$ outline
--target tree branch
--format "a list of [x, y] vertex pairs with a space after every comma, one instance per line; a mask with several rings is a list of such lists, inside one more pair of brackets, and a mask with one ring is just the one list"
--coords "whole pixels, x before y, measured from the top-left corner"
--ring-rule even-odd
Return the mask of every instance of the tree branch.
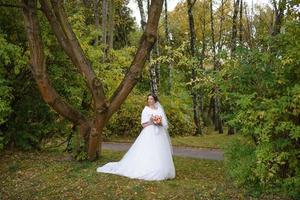
[[31, 70], [36, 81], [42, 97], [47, 104], [48, 104], [58, 113], [75, 124], [81, 124], [87, 121], [85, 117], [79, 112], [73, 108], [64, 100], [58, 94], [52, 86], [47, 74], [46, 67], [46, 61], [43, 49], [42, 38], [41, 40], [39, 25], [38, 23], [36, 9], [37, 11], [37, 4], [36, 0], [23, 0], [24, 5], [23, 9], [23, 13], [25, 26], [30, 52], [30, 62]]
[[84, 54], [82, 49], [74, 32], [73, 31], [71, 26], [67, 19], [67, 16], [64, 10], [63, 3], [59, 0], [51, 0], [52, 10], [46, 0], [39, 0], [42, 6], [42, 10], [47, 18], [51, 26], [58, 41], [61, 45], [66, 54], [69, 56], [72, 62], [79, 70], [84, 76], [89, 89], [92, 94], [95, 106], [95, 110], [98, 113], [104, 113], [107, 109], [107, 103], [103, 88], [102, 83], [96, 76], [92, 68], [90, 63]]
[[110, 100], [110, 104], [108, 112], [108, 118], [115, 112], [118, 110], [121, 104], [127, 97], [137, 82], [140, 78], [143, 67], [156, 40], [157, 36], [157, 32], [158, 24], [163, 4], [163, 0], [152, 0], [151, 3], [149, 14], [146, 27], [142, 37], [141, 36], [140, 44], [130, 68], [128, 72], [114, 93]]

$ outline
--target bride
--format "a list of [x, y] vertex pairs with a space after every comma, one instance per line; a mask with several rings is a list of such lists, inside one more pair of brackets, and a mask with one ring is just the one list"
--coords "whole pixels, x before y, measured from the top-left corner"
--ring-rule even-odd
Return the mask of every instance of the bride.
[[119, 162], [111, 162], [97, 168], [97, 172], [116, 174], [134, 179], [153, 180], [162, 180], [175, 178], [175, 169], [172, 157], [173, 150], [167, 129], [168, 127], [166, 115], [156, 96], [150, 93], [147, 98], [148, 106], [145, 106], [142, 112], [141, 122], [143, 129], [128, 151]]

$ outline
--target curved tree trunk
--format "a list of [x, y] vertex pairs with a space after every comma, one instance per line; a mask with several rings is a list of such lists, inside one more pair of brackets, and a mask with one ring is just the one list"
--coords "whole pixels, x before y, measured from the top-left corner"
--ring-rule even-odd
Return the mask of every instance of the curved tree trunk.
[[41, 9], [47, 18], [56, 37], [62, 48], [74, 64], [85, 78], [88, 88], [92, 94], [94, 105], [94, 116], [90, 119], [85, 118], [80, 112], [73, 108], [66, 102], [59, 95], [51, 85], [47, 75], [46, 66], [46, 61], [44, 53], [37, 14], [37, 0], [23, 0], [23, 12], [27, 37], [28, 39], [31, 59], [30, 60], [31, 69], [43, 99], [50, 106], [58, 113], [75, 124], [80, 124], [80, 132], [87, 143], [87, 151], [89, 160], [94, 160], [101, 152], [101, 137], [102, 131], [111, 116], [117, 111], [137, 82], [141, 74], [143, 67], [156, 40], [158, 23], [163, 4], [163, 0], [152, 0], [151, 8], [149, 14], [149, 19], [144, 33], [141, 38], [140, 45], [132, 62], [129, 70], [109, 101], [106, 99], [101, 80], [96, 77], [91, 65], [84, 54], [80, 45], [67, 19], [62, 2], [59, 0], [51, 0], [51, 8], [48, 4], [48, 0], [40, 0]]

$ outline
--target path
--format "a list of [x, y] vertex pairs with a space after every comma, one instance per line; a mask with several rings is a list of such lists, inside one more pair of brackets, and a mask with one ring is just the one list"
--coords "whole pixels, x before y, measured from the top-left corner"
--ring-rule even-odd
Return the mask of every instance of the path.
[[[223, 152], [221, 150], [201, 149], [202, 148], [185, 147], [173, 146], [174, 156], [189, 157], [202, 159], [219, 160], [223, 160], [224, 158]], [[109, 142], [105, 142], [103, 143], [102, 144], [102, 148], [105, 149], [120, 151], [127, 151], [130, 147], [133, 144], [129, 143], [121, 143]]]

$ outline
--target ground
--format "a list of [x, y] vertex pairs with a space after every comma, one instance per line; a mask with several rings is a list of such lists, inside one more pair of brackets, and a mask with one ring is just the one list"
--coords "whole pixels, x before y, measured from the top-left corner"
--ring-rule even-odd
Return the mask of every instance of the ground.
[[[135, 180], [124, 177], [109, 174], [97, 173], [96, 168], [110, 161], [118, 161], [124, 154], [124, 152], [113, 151], [109, 150], [103, 150], [101, 158], [94, 162], [80, 162], [69, 159], [69, 155], [58, 149], [49, 149], [46, 151], [39, 151], [25, 152], [15, 151], [11, 152], [7, 151], [2, 154], [0, 160], [0, 199], [102, 199], [121, 199], [169, 199], [204, 199], [211, 200], [218, 199], [222, 200], [231, 199], [235, 200], [240, 199], [256, 199], [249, 194], [245, 193], [243, 189], [235, 186], [232, 181], [226, 178], [223, 161], [217, 161], [201, 159], [178, 157], [174, 155], [174, 162], [176, 170], [176, 178], [171, 180], [159, 181], [151, 181]], [[285, 199], [281, 197], [276, 197], [269, 194], [261, 197], [258, 199]]]

